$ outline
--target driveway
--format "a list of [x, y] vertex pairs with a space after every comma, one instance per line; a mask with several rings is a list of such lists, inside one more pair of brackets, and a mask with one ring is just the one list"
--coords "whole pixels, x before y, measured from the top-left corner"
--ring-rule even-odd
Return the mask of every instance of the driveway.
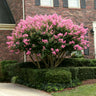
[[0, 83], [0, 96], [51, 96], [51, 95], [43, 91], [38, 90], [31, 88], [26, 87], [18, 84], [6, 83]]

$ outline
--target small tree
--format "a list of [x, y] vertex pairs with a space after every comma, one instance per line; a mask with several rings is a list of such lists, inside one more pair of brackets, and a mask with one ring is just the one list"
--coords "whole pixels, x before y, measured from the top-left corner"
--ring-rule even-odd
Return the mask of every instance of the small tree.
[[[55, 14], [51, 15], [37, 15], [34, 17], [27, 16], [26, 20], [21, 20], [20, 22], [13, 31], [12, 34], [12, 36], [7, 36], [8, 40], [7, 45], [8, 43], [8, 48], [9, 48], [11, 52], [15, 52], [17, 54], [21, 51], [25, 51], [27, 56], [28, 55], [29, 55], [33, 63], [34, 64], [40, 68], [40, 65], [39, 61], [45, 62], [44, 63], [46, 68], [47, 67], [57, 67], [62, 61], [65, 57], [67, 52], [71, 52], [75, 50], [82, 50], [87, 47], [89, 46], [88, 42], [86, 39], [85, 35], [87, 31], [87, 29], [84, 29], [83, 24], [79, 25], [81, 26], [75, 25], [74, 25], [72, 21], [69, 19], [62, 19], [61, 16], [56, 15], [58, 14]], [[34, 58], [35, 56], [35, 60]]]

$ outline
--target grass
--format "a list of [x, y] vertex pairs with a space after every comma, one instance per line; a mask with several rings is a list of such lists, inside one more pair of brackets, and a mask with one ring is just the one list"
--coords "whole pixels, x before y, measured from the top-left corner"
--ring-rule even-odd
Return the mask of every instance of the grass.
[[67, 91], [69, 90], [61, 92], [52, 93], [52, 96], [96, 96], [96, 84], [88, 84], [90, 85], [86, 85], [80, 86], [74, 89]]

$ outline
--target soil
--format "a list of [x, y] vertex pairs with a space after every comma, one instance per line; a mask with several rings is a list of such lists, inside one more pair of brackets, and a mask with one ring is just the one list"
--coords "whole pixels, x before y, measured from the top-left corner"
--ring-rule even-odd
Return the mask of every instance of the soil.
[[82, 85], [90, 84], [92, 84], [96, 83], [96, 79], [90, 79], [88, 80], [84, 81], [83, 80]]

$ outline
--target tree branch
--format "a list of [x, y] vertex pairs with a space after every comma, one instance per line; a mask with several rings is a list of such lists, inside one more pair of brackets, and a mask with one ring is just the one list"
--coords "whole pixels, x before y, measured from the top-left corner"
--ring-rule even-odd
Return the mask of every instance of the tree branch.
[[35, 54], [36, 59], [38, 68], [40, 69], [41, 68], [40, 65], [37, 55]]
[[33, 64], [36, 66], [37, 66], [37, 65], [34, 60], [32, 56], [30, 55], [29, 55], [31, 59]]

